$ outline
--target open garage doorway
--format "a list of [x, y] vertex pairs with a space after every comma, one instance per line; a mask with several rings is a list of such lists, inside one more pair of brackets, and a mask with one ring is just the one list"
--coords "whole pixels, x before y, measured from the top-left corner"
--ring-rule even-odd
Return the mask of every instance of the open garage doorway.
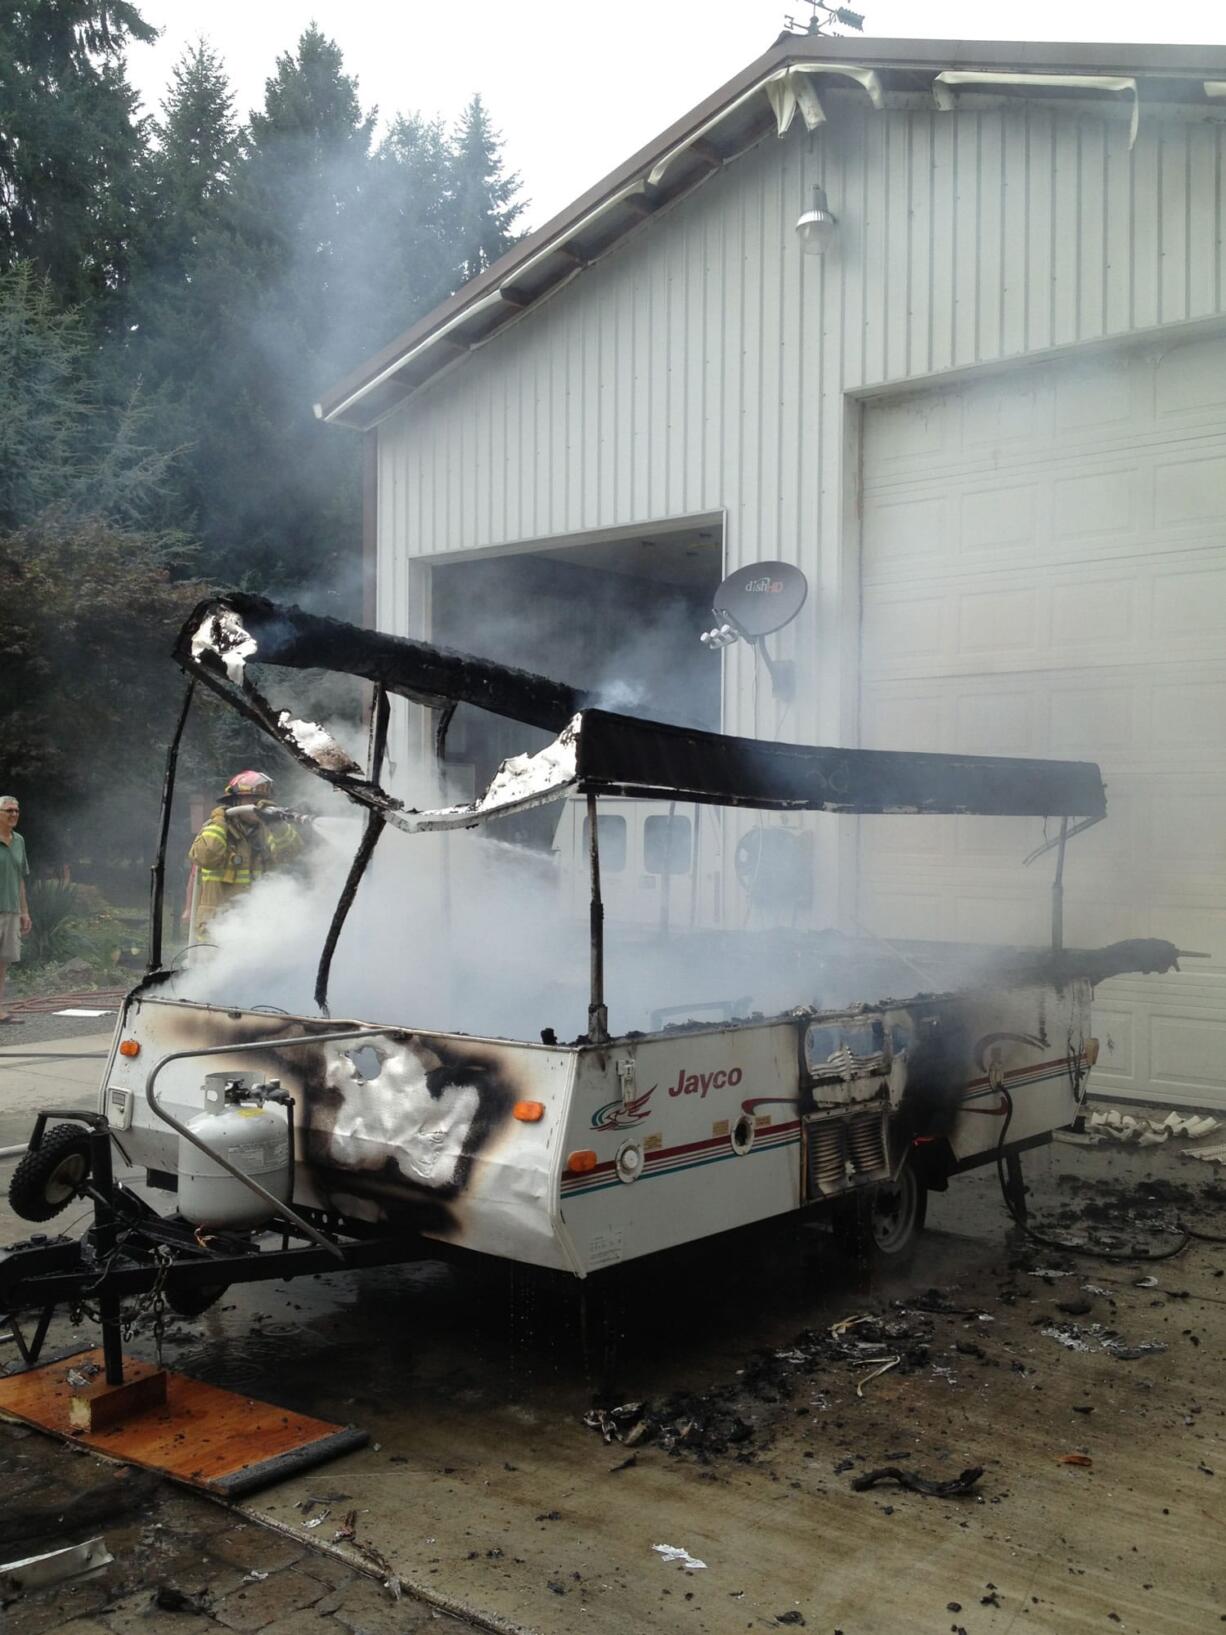
[[[493, 556], [430, 562], [431, 639], [439, 644], [538, 672], [596, 694], [609, 708], [644, 717], [717, 730], [721, 723], [721, 664], [697, 639], [710, 624], [712, 599], [723, 575], [723, 527], [718, 519], [639, 530], [624, 536], [551, 541]], [[449, 800], [467, 801], [486, 786], [505, 757], [544, 747], [549, 735], [462, 705], [448, 726], [443, 760]], [[542, 850], [552, 849], [559, 813], [556, 804], [510, 816], [499, 825], [499, 838]]]

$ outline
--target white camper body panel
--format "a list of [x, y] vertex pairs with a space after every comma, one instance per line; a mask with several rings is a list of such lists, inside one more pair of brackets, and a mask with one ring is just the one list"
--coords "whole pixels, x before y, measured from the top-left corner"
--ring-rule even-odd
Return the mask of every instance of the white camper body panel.
[[[609, 1265], [783, 1214], [884, 1180], [929, 1142], [946, 1141], [958, 1165], [992, 1158], [1010, 1099], [1009, 1146], [1032, 1143], [1072, 1120], [1085, 1088], [1090, 986], [1081, 980], [819, 1013], [811, 1011], [564, 1047], [394, 1028], [357, 1040], [291, 1046], [300, 1036], [382, 1025], [239, 1011], [134, 994], [124, 1008], [116, 1036], [139, 1044], [136, 1057], [111, 1052], [101, 1100], [127, 1160], [173, 1185], [179, 1140], [145, 1100], [148, 1076], [167, 1055], [192, 1051], [157, 1072], [157, 1099], [178, 1121], [189, 1122], [203, 1110], [205, 1075], [231, 1070], [248, 1082], [276, 1079], [294, 1100], [296, 1207], [321, 1210], [341, 1225], [416, 1233], [477, 1252], [585, 1276]], [[831, 1149], [820, 1134], [836, 1125], [850, 1136]], [[253, 1049], [210, 1056], [208, 1048], [249, 1043]]]

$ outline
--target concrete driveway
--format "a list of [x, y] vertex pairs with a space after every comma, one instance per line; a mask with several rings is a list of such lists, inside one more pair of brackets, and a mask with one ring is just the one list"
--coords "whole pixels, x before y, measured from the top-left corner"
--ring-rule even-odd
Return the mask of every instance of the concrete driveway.
[[[839, 1263], [821, 1233], [783, 1231], [724, 1241], [630, 1269], [610, 1303], [602, 1346], [576, 1289], [497, 1265], [412, 1267], [235, 1290], [201, 1319], [171, 1324], [165, 1352], [169, 1365], [307, 1412], [368, 1427], [369, 1449], [254, 1498], [245, 1514], [366, 1573], [376, 1552], [409, 1590], [489, 1627], [550, 1632], [691, 1628], [708, 1633], [795, 1626], [860, 1635], [1138, 1630], [1160, 1634], [1216, 1628], [1226, 1612], [1224, 1322], [1226, 1246], [1204, 1242], [1161, 1264], [1092, 1262], [1011, 1238], [991, 1174], [963, 1178], [933, 1202], [924, 1248], [910, 1273], [883, 1284]], [[1090, 1151], [1058, 1144], [1027, 1162], [1039, 1214], [1124, 1220], [1146, 1201], [1147, 1176], [1167, 1186], [1165, 1210], [1226, 1236], [1226, 1189], [1174, 1152]], [[723, 1452], [608, 1443], [582, 1420], [594, 1401], [661, 1404], [687, 1393], [674, 1421], [733, 1404], [749, 1434]], [[25, 1108], [92, 1088], [97, 1063], [10, 1067], [17, 1045], [0, 1055], [0, 1142], [20, 1138]], [[871, 1312], [893, 1325], [903, 1363], [874, 1379], [826, 1346], [832, 1325]], [[941, 1480], [978, 1465], [984, 1473], [966, 1498], [929, 1498], [888, 1484], [857, 1493], [854, 1478], [883, 1465]], [[386, 1601], [348, 1628], [408, 1629], [410, 1605]], [[49, 1470], [72, 1455], [38, 1438]], [[655, 1545], [679, 1547], [703, 1568], [665, 1559]], [[0, 1215], [0, 1239], [24, 1234]]]

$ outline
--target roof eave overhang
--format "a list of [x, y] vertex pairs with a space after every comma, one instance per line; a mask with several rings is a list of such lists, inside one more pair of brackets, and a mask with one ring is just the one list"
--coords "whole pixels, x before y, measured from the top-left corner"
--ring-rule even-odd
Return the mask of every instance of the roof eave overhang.
[[[1033, 87], [1014, 84], [1012, 94], [1059, 94], [1058, 82], [1101, 78], [1108, 93], [1111, 79], [1132, 81], [1133, 134], [1140, 98], [1134, 82], [1144, 81], [1147, 99], [1196, 101], [1222, 112], [1221, 93], [1210, 87], [1226, 78], [1226, 48], [1202, 46], [869, 40], [785, 34], [763, 55], [572, 204], [331, 389], [314, 408], [319, 419], [361, 430], [368, 429], [437, 375], [566, 283], [631, 233], [791, 118], [780, 106], [781, 84], [793, 81], [864, 88], [875, 106], [882, 106], [882, 89], [933, 93], [938, 106], [952, 107], [953, 95], [938, 82], [981, 74], [1034, 77]], [[817, 79], [814, 69], [833, 77]]]

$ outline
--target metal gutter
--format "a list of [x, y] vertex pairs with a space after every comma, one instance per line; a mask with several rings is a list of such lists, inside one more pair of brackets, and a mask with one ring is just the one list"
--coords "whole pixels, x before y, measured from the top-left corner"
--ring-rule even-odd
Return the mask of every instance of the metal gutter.
[[[931, 92], [942, 107], [951, 107], [953, 86], [989, 92], [995, 87], [1062, 94], [1079, 89], [1119, 92], [1133, 96], [1133, 138], [1140, 102], [1192, 102], [1211, 109], [1226, 85], [1226, 50], [1223, 46], [875, 40], [783, 35], [770, 49], [577, 200], [324, 394], [314, 408], [321, 420], [367, 428], [454, 359], [502, 328], [498, 322], [464, 338], [474, 323], [502, 310], [507, 323], [553, 292], [640, 224], [644, 217], [686, 193], [774, 126], [782, 135], [798, 108], [811, 130], [826, 117], [810, 79], [828, 75], [859, 81], [878, 108], [886, 91]], [[399, 379], [442, 345], [437, 366], [417, 378]], [[607, 223], [615, 230], [586, 253], [578, 239]], [[559, 274], [534, 291], [522, 287], [553, 263]], [[760, 98], [763, 118], [755, 120], [753, 106]]]
[[1135, 77], [1092, 74], [1006, 73], [945, 70], [933, 77], [933, 91], [937, 106], [944, 111], [954, 111], [958, 103], [953, 91], [961, 89], [989, 92], [1006, 88], [1035, 88], [1112, 93], [1130, 95], [1132, 100], [1129, 148], [1133, 148], [1137, 137], [1140, 107], [1137, 81]]
[[[474, 318], [504, 303], [516, 310], [527, 304], [509, 298], [508, 291], [512, 281], [508, 280], [497, 288], [468, 305], [401, 352], [388, 364], [330, 410], [325, 411], [322, 404], [314, 405], [316, 417], [330, 421], [339, 419], [364, 396], [410, 365], [419, 355]], [[566, 237], [574, 236], [593, 224], [632, 194], [643, 194], [643, 182], [631, 184], [597, 206], [567, 228]], [[556, 239], [525, 260], [516, 263], [514, 276], [522, 279], [559, 251], [560, 243]]]
[[867, 92], [874, 108], [881, 109], [883, 105], [882, 89], [876, 70], [861, 66], [820, 63], [801, 63], [786, 66], [756, 82], [738, 98], [661, 157], [648, 174], [647, 186], [657, 186], [674, 160], [690, 150], [709, 133], [721, 126], [729, 115], [760, 92], [765, 92], [775, 114], [778, 131], [782, 137], [790, 126], [795, 111], [799, 108], [810, 130], [826, 119], [815, 92], [806, 86], [805, 79], [811, 75], [830, 74], [859, 83]]

